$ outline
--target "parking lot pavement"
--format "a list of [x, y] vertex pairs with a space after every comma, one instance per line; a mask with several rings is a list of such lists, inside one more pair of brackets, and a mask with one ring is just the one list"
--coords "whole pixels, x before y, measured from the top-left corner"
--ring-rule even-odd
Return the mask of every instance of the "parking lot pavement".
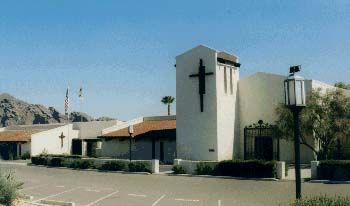
[[[39, 167], [33, 167], [21, 165], [0, 164], [1, 170], [10, 170], [14, 172], [17, 179], [24, 182], [24, 187], [20, 192], [27, 195], [33, 196], [32, 202], [38, 203], [42, 200], [52, 200], [68, 202], [74, 202], [76, 206], [170, 206], [233, 206], [237, 205], [241, 206], [262, 205], [285, 205], [293, 199], [294, 195], [294, 183], [289, 181], [285, 182], [278, 182], [224, 179], [195, 177], [188, 177], [157, 175], [122, 174], [85, 171]], [[350, 196], [350, 185], [334, 185], [315, 183], [302, 183], [303, 195], [327, 194], [332, 195], [336, 194]]]

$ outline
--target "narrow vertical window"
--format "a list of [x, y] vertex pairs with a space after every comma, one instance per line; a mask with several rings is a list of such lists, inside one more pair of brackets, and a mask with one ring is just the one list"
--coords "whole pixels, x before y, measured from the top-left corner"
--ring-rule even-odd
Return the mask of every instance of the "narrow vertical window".
[[227, 80], [226, 67], [224, 67], [224, 89], [226, 95], [227, 93]]
[[233, 79], [232, 70], [234, 69], [230, 69], [230, 92], [232, 96], [233, 94]]

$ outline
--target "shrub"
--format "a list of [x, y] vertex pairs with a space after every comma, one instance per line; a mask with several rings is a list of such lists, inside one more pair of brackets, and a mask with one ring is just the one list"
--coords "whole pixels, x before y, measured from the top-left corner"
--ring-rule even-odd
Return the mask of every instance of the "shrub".
[[334, 197], [328, 197], [325, 195], [323, 196], [307, 197], [300, 200], [297, 200], [290, 204], [290, 206], [346, 206], [350, 205], [350, 199], [346, 197], [342, 197], [338, 196]]
[[91, 169], [95, 168], [95, 166], [93, 162], [94, 161], [88, 160], [76, 160], [71, 162], [66, 165], [70, 168], [79, 169]]
[[79, 162], [77, 161], [74, 161], [67, 163], [67, 167], [75, 169], [78, 169], [79, 167]]
[[24, 160], [30, 159], [30, 153], [28, 152], [26, 152], [21, 155], [21, 159]]
[[31, 157], [31, 160], [32, 164], [39, 165], [47, 165], [47, 162], [48, 164], [47, 158], [40, 156], [33, 156], [35, 157]]
[[78, 162], [78, 168], [81, 169], [91, 169], [95, 168], [95, 166], [93, 162], [94, 161], [88, 160], [80, 160], [75, 162]]
[[350, 160], [326, 160], [324, 161], [320, 161], [320, 163], [318, 167], [318, 178], [320, 179], [339, 180], [350, 180]]
[[50, 160], [48, 165], [54, 167], [62, 167], [63, 165], [64, 159], [62, 158], [55, 157]]
[[196, 174], [201, 175], [212, 175], [214, 170], [214, 166], [212, 164], [204, 162], [199, 162], [197, 165], [197, 167], [195, 171], [196, 171]]
[[147, 162], [135, 161], [137, 162], [131, 162], [128, 164], [128, 168], [130, 172], [150, 172], [149, 167], [149, 163]]
[[276, 169], [276, 162], [274, 161], [251, 160], [229, 160], [227, 161], [222, 161], [218, 163], [214, 170], [214, 175], [224, 176], [243, 177], [266, 178], [271, 178], [276, 177], [277, 172]]
[[17, 199], [19, 195], [17, 192], [18, 189], [21, 189], [22, 185], [22, 183], [18, 183], [13, 177], [12, 174], [2, 174], [0, 170], [0, 205], [11, 206], [16, 199]]
[[120, 171], [125, 170], [126, 166], [126, 162], [124, 161], [108, 161], [104, 163], [100, 168], [102, 170], [116, 171]]
[[185, 168], [179, 165], [174, 165], [172, 169], [174, 174], [186, 174], [186, 172]]

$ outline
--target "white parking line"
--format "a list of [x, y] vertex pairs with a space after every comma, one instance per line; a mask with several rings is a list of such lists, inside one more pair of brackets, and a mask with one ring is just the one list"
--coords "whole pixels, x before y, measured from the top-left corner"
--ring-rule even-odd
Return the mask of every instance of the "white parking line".
[[193, 202], [199, 202], [199, 200], [186, 199], [180, 198], [176, 198], [175, 201], [180, 201]]
[[94, 192], [99, 193], [100, 191], [101, 190], [88, 189], [85, 190], [88, 192]]
[[153, 203], [152, 206], [156, 206], [165, 196], [166, 195], [163, 195]]
[[53, 197], [58, 196], [65, 193], [70, 192], [74, 190], [78, 189], [81, 187], [76, 187], [78, 188], [75, 188], [61, 192], [56, 194], [52, 195], [39, 199], [35, 201], [33, 201], [33, 203], [40, 202], [42, 200], [43, 200]]
[[140, 194], [128, 194], [128, 196], [139, 197], [148, 197], [146, 195]]
[[93, 202], [86, 205], [84, 206], [90, 206], [95, 204], [99, 202], [112, 196], [118, 193], [120, 191], [115, 191], [117, 192], [114, 192], [99, 199]]
[[221, 200], [218, 200], [218, 206], [221, 206]]

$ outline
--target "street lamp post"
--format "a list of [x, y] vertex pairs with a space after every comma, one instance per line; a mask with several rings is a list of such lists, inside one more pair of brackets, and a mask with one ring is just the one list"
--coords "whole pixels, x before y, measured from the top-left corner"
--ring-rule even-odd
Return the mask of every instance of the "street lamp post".
[[295, 167], [296, 189], [296, 199], [301, 199], [301, 183], [300, 160], [300, 131], [299, 118], [301, 110], [306, 106], [305, 87], [304, 78], [295, 74], [300, 71], [301, 67], [299, 64], [298, 66], [294, 66], [290, 67], [290, 74], [288, 78], [284, 81], [285, 99], [285, 105], [289, 107], [293, 113], [294, 127], [294, 138], [295, 160]]
[[134, 132], [133, 125], [131, 125], [128, 127], [129, 139], [129, 159], [131, 162], [132, 158], [132, 148], [131, 150], [132, 146], [132, 136]]

